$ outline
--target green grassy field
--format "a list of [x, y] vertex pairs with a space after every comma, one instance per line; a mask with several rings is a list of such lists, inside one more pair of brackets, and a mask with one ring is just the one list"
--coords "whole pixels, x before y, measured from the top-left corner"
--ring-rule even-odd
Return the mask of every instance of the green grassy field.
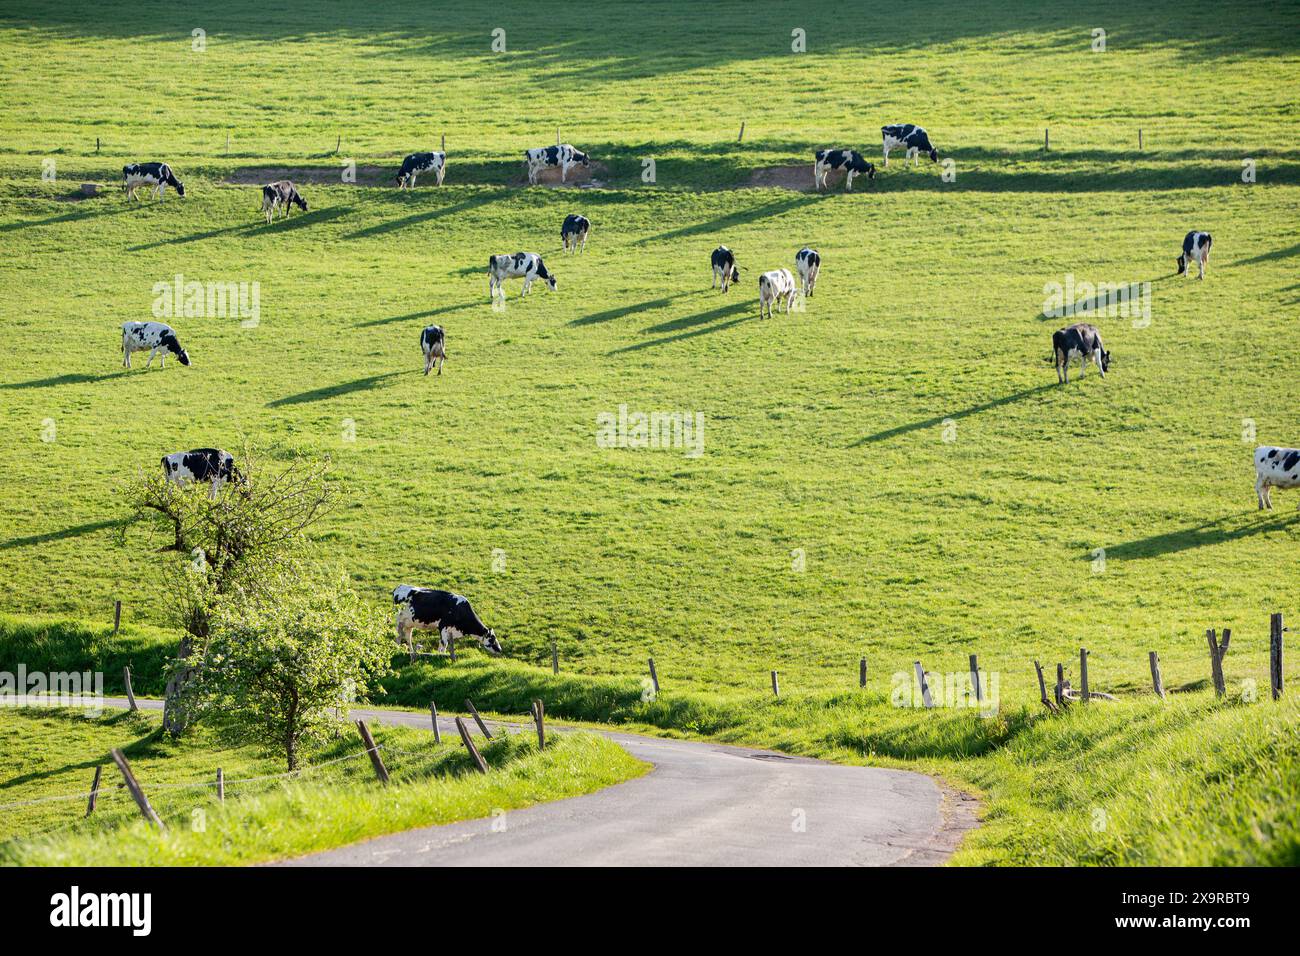
[[[135, 529], [118, 543], [115, 488], [174, 449], [253, 442], [332, 456], [347, 501], [317, 528], [317, 538], [378, 603], [401, 581], [467, 593], [516, 661], [542, 665], [557, 642], [565, 672], [632, 689], [652, 653], [666, 688], [745, 708], [778, 668], [785, 693], [830, 698], [853, 687], [864, 654], [879, 694], [917, 658], [938, 673], [964, 670], [968, 652], [997, 673], [1007, 714], [1037, 699], [1030, 660], [1068, 661], [1090, 648], [1093, 687], [1131, 696], [1147, 688], [1147, 650], [1159, 650], [1171, 689], [1201, 694], [1208, 678], [1204, 629], [1232, 626], [1231, 692], [1266, 685], [1268, 613], [1296, 609], [1296, 493], [1277, 493], [1274, 514], [1256, 513], [1250, 452], [1254, 442], [1300, 445], [1300, 413], [1289, 395], [1291, 324], [1299, 298], [1300, 151], [1294, 147], [1300, 8], [1291, 3], [1179, 4], [1139, 12], [1130, 4], [868, 5], [846, 19], [842, 5], [627, 4], [592, 29], [591, 9], [464, 5], [459, 11], [339, 2], [289, 17], [240, 3], [161, 12], [146, 23], [112, 5], [7, 5], [1, 17], [0, 282], [13, 358], [0, 373], [0, 566], [7, 612], [108, 621], [119, 597], [129, 622], [164, 624], [155, 540]], [[1047, 357], [1057, 320], [1041, 316], [1045, 283], [1151, 281], [1151, 324], [1097, 318], [1115, 360], [1111, 375], [1058, 387]], [[171, 319], [195, 365], [120, 370], [120, 323], [151, 318], [154, 282], [186, 279], [261, 283], [258, 327], [215, 316]], [[851, 195], [743, 188], [760, 169], [810, 163], [814, 148], [844, 144], [878, 157], [881, 124], [922, 122], [957, 174], [893, 164]], [[704, 414], [704, 454], [597, 447], [597, 415], [629, 409]], [[601, 190], [518, 189], [521, 149], [551, 142], [556, 128], [607, 166]], [[823, 254], [822, 280], [805, 312], [759, 321], [754, 281], [807, 243]], [[80, 181], [117, 182], [124, 161], [169, 160], [188, 187], [186, 199], [127, 206], [119, 193], [72, 201]], [[543, 253], [560, 288], [488, 307], [485, 259], [517, 248]], [[448, 184], [400, 194], [373, 174], [447, 135]], [[250, 181], [291, 169], [314, 211], [267, 227]], [[1215, 235], [1207, 281], [1173, 279], [1173, 261], [1189, 228]], [[708, 252], [721, 242], [736, 250], [744, 281], [727, 296], [709, 288]], [[420, 328], [444, 325], [450, 357], [441, 379], [421, 376]], [[571, 211], [594, 222], [585, 256], [562, 258], [558, 223]], [[840, 756], [853, 749], [799, 736], [789, 744]], [[346, 159], [362, 166], [361, 186], [340, 182]], [[790, 53], [791, 29], [806, 29], [808, 53]], [[992, 790], [1011, 800], [1017, 778], [1008, 772]], [[656, 159], [657, 184], [641, 182], [642, 159]], [[507, 53], [489, 51], [493, 28], [506, 30]], [[1240, 181], [1244, 158], [1256, 160], [1258, 182]], [[1096, 27], [1107, 30], [1107, 52], [1090, 52]], [[192, 51], [192, 29], [206, 29], [206, 50]]]

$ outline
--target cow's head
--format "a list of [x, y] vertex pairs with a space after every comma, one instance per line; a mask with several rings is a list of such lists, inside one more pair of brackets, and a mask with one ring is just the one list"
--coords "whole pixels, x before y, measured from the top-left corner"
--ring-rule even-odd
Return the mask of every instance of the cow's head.
[[308, 204], [306, 200], [300, 196], [297, 196], [296, 199], [297, 204], [298, 204], [303, 212], [309, 212], [309, 208]]
[[1111, 353], [1108, 351], [1103, 349], [1101, 352], [1101, 369], [1103, 373], [1109, 371], [1111, 357]]
[[547, 287], [552, 291], [556, 291], [557, 287], [557, 281], [555, 275], [548, 275], [545, 280]]
[[491, 654], [499, 656], [503, 653], [502, 648], [497, 638], [493, 629], [488, 629], [485, 634], [480, 637], [480, 642], [485, 651]]
[[590, 159], [588, 154], [575, 151], [574, 158], [577, 163], [584, 168], [588, 168], [590, 165]]
[[175, 355], [182, 365], [189, 366], [191, 361], [186, 351], [181, 345], [178, 340], [174, 335], [168, 335], [163, 338], [163, 343], [172, 354]]
[[1185, 273], [1187, 266], [1187, 256], [1184, 254], [1178, 257], [1176, 261], [1177, 265], [1177, 274], [1181, 275]]
[[740, 274], [738, 268], [733, 265], [731, 277], [729, 281], [732, 283], [740, 283]]
[[874, 164], [867, 162], [865, 171], [868, 179], [873, 181], [875, 178], [875, 169]]
[[929, 149], [929, 156], [932, 162], [937, 162], [939, 157], [938, 150], [934, 148]]

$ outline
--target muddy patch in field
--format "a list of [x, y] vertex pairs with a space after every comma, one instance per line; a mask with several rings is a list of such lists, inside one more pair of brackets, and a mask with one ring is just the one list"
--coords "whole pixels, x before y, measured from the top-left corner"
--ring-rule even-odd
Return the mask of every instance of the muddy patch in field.
[[[225, 184], [236, 185], [262, 185], [286, 179], [297, 185], [321, 185], [344, 184], [342, 163], [337, 166], [323, 167], [271, 167], [267, 166], [243, 167], [232, 171], [220, 181]], [[392, 166], [356, 165], [356, 184], [367, 185], [394, 184], [400, 162]]]
[[[751, 175], [747, 184], [740, 188], [780, 188], [802, 192], [815, 192], [812, 163], [772, 167], [755, 170]], [[828, 171], [825, 192], [836, 191], [843, 191], [846, 174], [842, 171]], [[871, 185], [871, 181], [864, 176], [857, 176], [853, 187], [855, 192]]]

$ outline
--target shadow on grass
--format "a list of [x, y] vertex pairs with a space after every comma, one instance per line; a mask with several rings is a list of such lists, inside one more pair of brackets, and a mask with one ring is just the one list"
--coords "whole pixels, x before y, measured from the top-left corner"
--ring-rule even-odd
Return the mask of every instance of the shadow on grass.
[[0, 542], [0, 550], [6, 550], [43, 544], [82, 536], [104, 530], [118, 527], [122, 522], [116, 519], [97, 521], [69, 527], [55, 531], [15, 538]]
[[196, 242], [218, 237], [239, 235], [246, 237], [281, 233], [309, 227], [345, 216], [353, 211], [353, 206], [336, 206], [311, 211], [296, 217], [266, 223], [263, 217], [255, 222], [238, 224], [177, 237], [169, 237], [129, 247], [128, 251], [142, 251], [167, 246]]
[[820, 201], [820, 197], [813, 195], [797, 195], [769, 201], [760, 205], [744, 209], [694, 225], [680, 228], [637, 240], [634, 244], [638, 245], [675, 240], [706, 234], [714, 233], [728, 228], [751, 223], [790, 212]]
[[42, 379], [0, 384], [0, 389], [10, 390], [55, 387], [66, 385], [84, 384], [98, 382], [130, 374], [127, 370], [123, 370], [100, 374], [78, 373], [69, 373]]
[[273, 408], [315, 402], [363, 391], [367, 391], [383, 387], [392, 379], [402, 373], [395, 371], [358, 379], [352, 381], [306, 391], [268, 402], [266, 407]]
[[[349, 233], [343, 238], [350, 239], [365, 239], [456, 214], [494, 202], [509, 194], [504, 191], [495, 191], [482, 193], [449, 205], [441, 206], [410, 215], [403, 218], [384, 222]], [[481, 271], [486, 272], [486, 264]]]
[[[1079, 315], [1086, 319], [1091, 316], [1105, 317], [1104, 312], [1114, 307], [1116, 316], [1129, 317], [1119, 311], [1127, 304], [1129, 313], [1140, 312], [1141, 302], [1136, 299], [1121, 300], [1121, 288], [1124, 297], [1129, 297], [1128, 289], [1133, 285], [1140, 285], [1144, 282], [1153, 285], [1178, 277], [1177, 273], [1170, 273], [1133, 283], [1116, 283], [1120, 288], [1113, 292], [1099, 293], [1089, 298], [1082, 299], [1064, 306], [1059, 315], [1049, 314], [1041, 310], [1034, 317], [1040, 321], [1052, 321]], [[1089, 283], [1094, 286], [1098, 283]]]
[[[638, 351], [721, 331], [748, 321], [749, 316], [742, 316], [729, 321], [713, 324], [716, 320], [754, 307], [753, 303], [739, 301], [696, 315], [681, 318], [645, 329], [648, 334], [672, 331], [676, 333], [622, 347], [608, 352], [609, 356]], [[694, 327], [704, 325], [701, 329]], [[689, 331], [675, 331], [686, 329]]]
[[362, 328], [380, 326], [429, 318], [440, 315], [485, 306], [481, 299], [472, 302], [468, 302], [379, 319], [356, 323], [353, 327]]
[[848, 447], [854, 447], [886, 440], [908, 433], [938, 426], [950, 419], [957, 420], [1027, 399], [1059, 387], [1058, 383], [1052, 382], [1026, 389], [983, 403], [960, 410], [948, 412], [927, 419], [898, 426], [866, 436], [853, 443]]
[[1236, 261], [1231, 265], [1238, 266], [1251, 265], [1275, 260], [1300, 256], [1300, 242], [1288, 247], [1278, 249], [1246, 259]]
[[678, 299], [696, 293], [692, 292], [679, 292], [666, 296], [604, 311], [575, 319], [568, 323], [571, 326], [583, 326], [608, 322], [634, 313], [653, 310], [665, 307]]
[[[1201, 547], [1223, 544], [1266, 533], [1286, 530], [1300, 524], [1300, 513], [1288, 516], [1270, 515], [1261, 517], [1239, 514], [1234, 514], [1200, 524], [1111, 546], [1104, 548], [1107, 559], [1139, 559], [1163, 556]], [[1090, 550], [1086, 555], [1088, 561], [1094, 560]]]

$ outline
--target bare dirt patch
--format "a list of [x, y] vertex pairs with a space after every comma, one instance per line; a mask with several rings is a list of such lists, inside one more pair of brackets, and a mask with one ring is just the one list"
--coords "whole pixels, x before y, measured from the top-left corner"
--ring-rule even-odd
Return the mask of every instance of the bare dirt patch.
[[[773, 167], [755, 170], [744, 188], [782, 188], [802, 192], [815, 192], [812, 163]], [[843, 190], [846, 173], [842, 171], [829, 171], [826, 180], [826, 192]], [[855, 177], [855, 190], [870, 185], [870, 181], [863, 176]]]
[[[573, 167], [568, 170], [565, 180], [561, 183], [561, 170], [557, 167], [549, 167], [539, 171], [537, 185], [553, 187], [579, 187], [598, 188], [605, 185], [604, 181], [596, 177], [607, 174], [607, 168], [604, 163], [594, 162], [588, 167]], [[516, 177], [508, 183], [514, 186], [529, 186], [526, 166], [524, 166]]]
[[[234, 170], [220, 181], [226, 184], [241, 185], [263, 185], [281, 180], [289, 180], [298, 185], [322, 185], [343, 184], [343, 168], [340, 164], [326, 167], [271, 167], [267, 166], [245, 167]], [[394, 186], [399, 163], [392, 166], [360, 165], [356, 166], [356, 184], [377, 185], [386, 183]]]

